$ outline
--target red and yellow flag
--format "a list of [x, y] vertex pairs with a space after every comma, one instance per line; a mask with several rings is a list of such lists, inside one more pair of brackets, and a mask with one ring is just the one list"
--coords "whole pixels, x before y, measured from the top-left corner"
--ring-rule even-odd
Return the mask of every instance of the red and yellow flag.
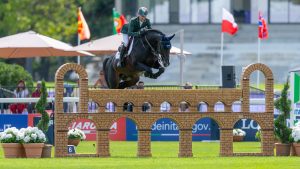
[[88, 26], [81, 11], [81, 8], [79, 8], [78, 11], [78, 35], [80, 39], [81, 40], [90, 39], [90, 31]]

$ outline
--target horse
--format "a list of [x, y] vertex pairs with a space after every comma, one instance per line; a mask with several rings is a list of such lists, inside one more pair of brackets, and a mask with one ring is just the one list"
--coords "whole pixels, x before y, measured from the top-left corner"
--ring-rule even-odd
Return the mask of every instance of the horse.
[[[172, 46], [171, 41], [175, 34], [168, 36], [161, 32], [157, 30], [153, 29], [147, 29], [142, 35], [138, 37], [134, 37], [132, 44], [133, 46], [131, 52], [126, 57], [124, 61], [126, 66], [122, 67], [117, 67], [117, 56], [119, 53], [118, 51], [114, 57], [106, 58], [103, 63], [103, 69], [108, 88], [113, 89], [122, 89], [133, 86], [139, 81], [141, 75], [150, 78], [155, 79], [161, 75], [170, 64], [169, 59], [170, 50]], [[158, 69], [158, 72], [154, 73], [151, 69]]]

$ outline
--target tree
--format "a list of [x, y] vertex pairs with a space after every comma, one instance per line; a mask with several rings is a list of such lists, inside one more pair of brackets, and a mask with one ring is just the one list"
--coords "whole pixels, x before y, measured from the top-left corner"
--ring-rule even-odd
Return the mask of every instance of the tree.
[[[92, 39], [95, 39], [112, 34], [112, 25], [113, 21], [112, 14], [112, 9], [114, 5], [114, 0], [55, 0], [51, 1], [41, 0], [2, 0], [0, 3], [0, 37], [27, 31], [32, 30], [44, 35], [66, 42], [68, 42], [73, 45], [77, 45], [77, 9], [80, 5], [90, 28], [92, 36]], [[53, 80], [55, 72], [59, 66], [66, 62], [76, 62], [76, 57], [53, 57], [51, 58], [23, 59], [6, 59], [5, 63], [15, 63], [17, 62], [25, 68], [25, 65], [32, 66], [32, 74], [38, 79]], [[25, 64], [25, 60], [30, 63]]]
[[275, 135], [281, 142], [286, 144], [291, 142], [291, 129], [287, 127], [286, 121], [289, 116], [289, 114], [291, 110], [291, 101], [292, 100], [288, 99], [288, 94], [289, 84], [288, 80], [287, 80], [281, 93], [281, 94], [280, 98], [277, 99], [274, 104], [276, 109], [278, 109], [281, 113], [277, 118], [275, 121]]
[[10, 90], [14, 90], [17, 84], [20, 80], [24, 80], [26, 82], [26, 86], [27, 86], [29, 90], [32, 90], [33, 84], [32, 76], [22, 67], [18, 65], [14, 64], [6, 64], [2, 62], [0, 62], [0, 86], [6, 86], [4, 87]]
[[35, 106], [35, 109], [38, 110], [36, 111], [42, 115], [42, 116], [40, 120], [37, 125], [39, 129], [43, 131], [45, 134], [48, 131], [49, 119], [50, 121], [48, 113], [45, 110], [45, 108], [47, 104], [47, 95], [48, 97], [47, 90], [45, 85], [45, 81], [44, 80], [42, 81], [41, 92], [40, 98], [39, 100]]

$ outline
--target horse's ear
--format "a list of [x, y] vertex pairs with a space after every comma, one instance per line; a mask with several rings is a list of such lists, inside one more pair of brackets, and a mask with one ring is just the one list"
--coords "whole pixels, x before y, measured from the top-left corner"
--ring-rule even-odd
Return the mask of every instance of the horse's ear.
[[175, 34], [172, 35], [165, 38], [168, 39], [166, 40], [170, 41], [174, 38]]

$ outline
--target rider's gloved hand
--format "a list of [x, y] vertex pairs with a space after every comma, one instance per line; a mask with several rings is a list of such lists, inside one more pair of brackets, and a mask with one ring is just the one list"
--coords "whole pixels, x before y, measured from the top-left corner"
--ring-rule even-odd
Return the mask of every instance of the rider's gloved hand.
[[140, 30], [140, 34], [141, 36], [145, 34], [146, 32], [146, 28], [145, 30], [144, 28]]

